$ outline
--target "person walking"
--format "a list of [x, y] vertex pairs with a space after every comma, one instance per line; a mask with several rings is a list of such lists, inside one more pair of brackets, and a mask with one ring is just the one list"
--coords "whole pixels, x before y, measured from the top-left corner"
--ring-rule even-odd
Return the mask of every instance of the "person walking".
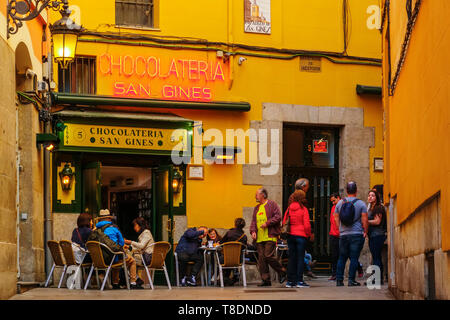
[[384, 284], [383, 277], [382, 250], [386, 239], [386, 211], [381, 201], [381, 198], [378, 192], [374, 189], [369, 191], [368, 198], [368, 220], [369, 228], [368, 233], [369, 243], [369, 247], [372, 257], [372, 263], [380, 268], [381, 280], [381, 284]]
[[343, 286], [345, 264], [350, 257], [350, 265], [348, 273], [348, 286], [360, 286], [361, 284], [355, 280], [356, 273], [358, 266], [358, 260], [368, 232], [368, 224], [367, 207], [365, 203], [357, 198], [357, 184], [352, 181], [347, 184], [346, 188], [348, 196], [344, 199], [339, 201], [336, 206], [334, 215], [337, 227], [339, 226], [340, 239], [339, 244], [339, 257], [337, 265], [336, 286]]
[[285, 213], [283, 221], [283, 225], [286, 224], [289, 218], [289, 230], [287, 239], [289, 254], [287, 273], [287, 280], [286, 287], [290, 288], [295, 287], [299, 288], [310, 287], [304, 280], [303, 281], [305, 250], [307, 239], [311, 234], [311, 228], [309, 216], [307, 208], [303, 204], [303, 200], [305, 197], [305, 193], [301, 190], [297, 190], [289, 197], [288, 208]]
[[258, 252], [259, 270], [262, 281], [263, 282], [257, 286], [271, 286], [271, 283], [269, 269], [269, 265], [278, 273], [279, 281], [282, 284], [286, 279], [286, 270], [280, 263], [276, 257], [276, 245], [277, 239], [281, 232], [281, 228], [280, 224], [281, 220], [281, 214], [279, 206], [273, 201], [268, 199], [268, 193], [265, 188], [261, 188], [256, 191], [255, 198], [259, 204], [254, 208], [251, 225], [250, 226], [250, 233], [252, 237], [256, 242], [257, 254]]
[[330, 200], [333, 206], [332, 206], [330, 214], [330, 224], [329, 239], [330, 249], [332, 261], [331, 265], [332, 273], [328, 281], [336, 281], [336, 276], [337, 264], [339, 256], [339, 228], [336, 223], [335, 217], [334, 217], [336, 205], [341, 200], [340, 193], [334, 193], [330, 196]]

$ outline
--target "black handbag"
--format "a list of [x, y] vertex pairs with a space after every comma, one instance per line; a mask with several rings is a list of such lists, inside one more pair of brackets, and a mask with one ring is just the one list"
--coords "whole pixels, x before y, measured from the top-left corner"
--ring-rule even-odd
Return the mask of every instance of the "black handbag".
[[281, 239], [287, 239], [287, 238], [290, 233], [290, 224], [289, 207], [288, 209], [286, 222], [282, 225], [281, 229], [281, 233], [280, 235]]

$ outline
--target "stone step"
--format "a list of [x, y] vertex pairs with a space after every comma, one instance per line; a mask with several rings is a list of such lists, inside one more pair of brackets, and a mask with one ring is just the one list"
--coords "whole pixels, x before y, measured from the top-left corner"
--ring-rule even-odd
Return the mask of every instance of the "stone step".
[[44, 283], [38, 282], [28, 282], [21, 281], [17, 282], [17, 292], [18, 294], [22, 294], [32, 289], [33, 289], [45, 286], [44, 285]]

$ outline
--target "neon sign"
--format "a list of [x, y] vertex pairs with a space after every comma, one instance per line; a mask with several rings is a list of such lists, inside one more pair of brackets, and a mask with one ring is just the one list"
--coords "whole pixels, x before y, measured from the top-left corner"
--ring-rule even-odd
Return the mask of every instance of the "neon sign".
[[161, 58], [153, 56], [138, 56], [124, 55], [116, 56], [109, 54], [104, 54], [99, 57], [98, 66], [99, 74], [112, 80], [112, 91], [114, 96], [148, 98], [158, 98], [172, 100], [199, 101], [211, 101], [213, 98], [213, 91], [211, 85], [226, 81], [224, 66], [221, 60], [209, 61], [194, 59], [178, 59], [174, 58], [162, 60]]
[[328, 141], [323, 139], [319, 139], [321, 140], [313, 140], [313, 146], [314, 144], [313, 153], [328, 153]]

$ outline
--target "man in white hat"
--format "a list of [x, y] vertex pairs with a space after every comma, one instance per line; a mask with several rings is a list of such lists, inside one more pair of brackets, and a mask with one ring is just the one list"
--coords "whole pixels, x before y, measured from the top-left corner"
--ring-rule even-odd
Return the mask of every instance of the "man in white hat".
[[[108, 209], [102, 209], [99, 213], [98, 221], [100, 221], [96, 224], [96, 228], [99, 229], [107, 225], [109, 225], [103, 230], [104, 234], [108, 236], [114, 242], [123, 247], [124, 245], [124, 239], [121, 233], [117, 227], [112, 224], [113, 217], [110, 213]], [[131, 289], [143, 289], [142, 285], [143, 281], [141, 279], [141, 283], [137, 284], [136, 281], [137, 281], [136, 262], [134, 258], [130, 255], [128, 253], [126, 261], [127, 267], [130, 272], [130, 285]], [[112, 283], [113, 289], [120, 289], [119, 282], [119, 269], [112, 269]]]

